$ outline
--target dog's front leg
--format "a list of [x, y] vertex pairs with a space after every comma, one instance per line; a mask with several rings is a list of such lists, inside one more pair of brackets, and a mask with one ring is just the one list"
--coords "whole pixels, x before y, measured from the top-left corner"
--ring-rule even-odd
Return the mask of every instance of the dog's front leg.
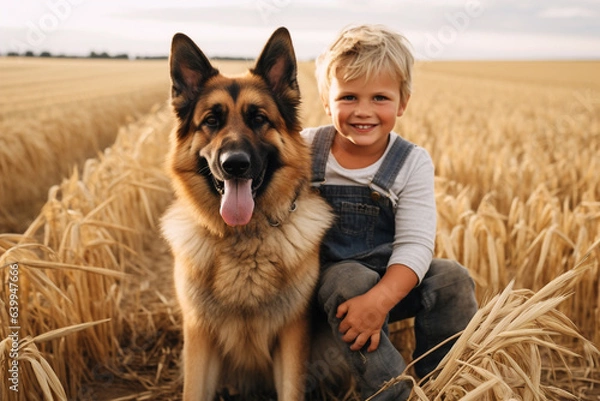
[[278, 396], [278, 400], [289, 401], [303, 401], [305, 397], [306, 367], [309, 354], [309, 323], [307, 317], [304, 316], [286, 325], [280, 334], [278, 344], [274, 353], [274, 377]]
[[221, 361], [215, 347], [211, 342], [208, 333], [204, 330], [198, 322], [193, 323], [189, 321], [184, 321], [183, 327], [184, 337], [183, 351], [184, 361], [184, 384], [183, 401], [213, 401], [215, 397], [217, 390], [221, 368]]

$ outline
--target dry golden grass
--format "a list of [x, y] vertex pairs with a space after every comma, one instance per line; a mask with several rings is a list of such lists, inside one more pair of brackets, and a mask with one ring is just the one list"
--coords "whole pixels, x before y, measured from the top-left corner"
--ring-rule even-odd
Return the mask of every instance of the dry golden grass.
[[[590, 64], [514, 63], [426, 63], [417, 65], [415, 90], [406, 114], [396, 127], [399, 133], [429, 150], [437, 167], [438, 232], [437, 255], [457, 258], [473, 272], [482, 308], [430, 381], [415, 384], [414, 399], [521, 399], [526, 400], [597, 399], [600, 370], [595, 348], [600, 342], [600, 289], [598, 266], [600, 262], [600, 182], [599, 77], [585, 74]], [[114, 145], [50, 191], [47, 203], [25, 233], [0, 235], [0, 322], [8, 321], [7, 309], [9, 264], [19, 262], [20, 332], [21, 393], [17, 396], [1, 387], [0, 400], [75, 399], [129, 400], [142, 399], [179, 400], [180, 318], [172, 290], [170, 257], [155, 224], [172, 196], [162, 166], [171, 119], [169, 109], [164, 107], [121, 129]], [[299, 76], [303, 99], [302, 115], [306, 126], [327, 123], [314, 83], [311, 64], [302, 64]], [[0, 325], [0, 381], [7, 383], [10, 340], [8, 325]], [[240, 64], [222, 64], [227, 72], [241, 70]], [[410, 342], [402, 338], [400, 347], [410, 348]], [[561, 71], [575, 71], [572, 77]], [[587, 255], [585, 263], [574, 267]]]
[[[145, 323], [144, 314], [158, 312], [145, 310], [145, 300], [138, 297], [145, 285], [158, 295], [160, 290], [148, 284], [150, 280], [156, 279], [147, 246], [156, 241], [156, 221], [170, 200], [171, 194], [161, 163], [172, 122], [169, 112], [163, 109], [120, 131], [116, 142], [97, 159], [90, 159], [84, 166], [81, 178], [77, 173], [50, 190], [50, 195], [39, 216], [23, 235], [0, 235], [1, 265], [5, 274], [8, 264], [19, 263], [19, 323], [21, 338], [32, 338], [20, 345], [21, 377], [22, 388], [38, 393], [43, 387], [34, 365], [26, 356], [26, 343], [34, 344], [59, 378], [67, 394], [81, 396], [80, 382], [95, 382], [99, 367], [116, 367], [120, 348], [135, 343], [137, 334], [152, 335], [158, 328]], [[0, 320], [10, 322], [5, 303], [9, 300], [8, 286], [0, 287]], [[6, 377], [5, 352], [0, 355], [0, 376]], [[27, 395], [23, 398], [6, 398], [11, 395], [5, 391], [2, 399], [37, 399]], [[7, 325], [0, 327], [3, 339], [9, 334]], [[85, 329], [78, 325], [82, 323], [99, 323]], [[82, 329], [82, 333], [73, 333], [73, 327]], [[53, 337], [43, 334], [54, 330]]]
[[[435, 371], [417, 383], [410, 375], [403, 375], [389, 382], [382, 390], [399, 381], [407, 380], [414, 383], [412, 399], [421, 401], [438, 400], [475, 400], [482, 401], [505, 400], [526, 400], [541, 399], [546, 400], [585, 399], [589, 390], [593, 388], [594, 380], [589, 370], [600, 362], [600, 355], [593, 345], [579, 333], [573, 323], [556, 308], [567, 299], [580, 277], [591, 266], [582, 264], [574, 269], [556, 278], [537, 292], [525, 289], [515, 290], [513, 282], [480, 309]], [[576, 348], [564, 345], [577, 343]]]
[[80, 166], [84, 161], [111, 145], [120, 126], [149, 111], [153, 105], [164, 102], [169, 95], [168, 72], [164, 62], [147, 61], [141, 62], [106, 60], [75, 60], [20, 58], [0, 58], [0, 183], [0, 232], [22, 232], [37, 214], [47, 197], [49, 187], [71, 173], [74, 167]]

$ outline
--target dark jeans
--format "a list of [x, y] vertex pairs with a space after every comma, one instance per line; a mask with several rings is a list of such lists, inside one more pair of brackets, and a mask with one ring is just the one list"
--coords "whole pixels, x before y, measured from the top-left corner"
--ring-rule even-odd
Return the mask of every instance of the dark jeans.
[[[442, 259], [434, 259], [428, 272], [419, 286], [415, 287], [404, 299], [391, 310], [388, 316], [390, 322], [415, 316], [415, 327], [416, 346], [414, 357], [418, 357], [448, 338], [465, 328], [477, 310], [477, 305], [474, 294], [474, 284], [466, 269], [456, 262]], [[383, 327], [379, 348], [373, 352], [366, 352], [367, 345], [361, 351], [351, 351], [348, 344], [342, 340], [338, 328], [340, 321], [336, 316], [338, 306], [347, 300], [365, 293], [375, 285], [380, 278], [378, 273], [355, 261], [345, 261], [328, 266], [322, 273], [318, 290], [318, 299], [319, 305], [327, 315], [328, 322], [359, 384], [363, 399], [373, 395], [385, 382], [402, 374], [406, 367], [406, 363], [390, 341], [388, 335], [387, 324]], [[432, 372], [454, 343], [449, 343], [438, 349], [415, 365], [416, 373], [421, 377]], [[386, 400], [395, 401], [406, 400], [410, 394], [410, 386], [405, 383], [399, 383], [379, 395], [373, 400], [382, 401]]]

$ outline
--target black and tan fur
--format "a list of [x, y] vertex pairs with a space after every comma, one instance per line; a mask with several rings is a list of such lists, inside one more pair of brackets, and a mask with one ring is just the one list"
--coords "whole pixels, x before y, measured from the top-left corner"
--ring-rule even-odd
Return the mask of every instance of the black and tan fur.
[[[319, 274], [318, 245], [332, 219], [326, 202], [310, 190], [310, 154], [299, 133], [298, 108], [300, 97], [296, 76], [297, 67], [291, 40], [286, 29], [280, 28], [270, 38], [253, 68], [246, 75], [229, 78], [220, 74], [191, 39], [182, 34], [174, 35], [170, 59], [172, 86], [172, 103], [178, 122], [172, 134], [168, 166], [177, 198], [162, 220], [163, 233], [171, 246], [175, 261], [174, 273], [176, 290], [183, 315], [184, 400], [212, 401], [221, 387], [228, 386], [243, 394], [272, 389], [276, 390], [279, 401], [303, 400], [309, 344], [308, 308]], [[253, 205], [250, 219], [246, 223], [247, 212], [236, 213], [230, 204], [223, 206], [224, 191], [228, 191], [226, 182], [241, 192], [242, 182], [250, 182]], [[249, 195], [236, 194], [235, 200], [246, 208]]]

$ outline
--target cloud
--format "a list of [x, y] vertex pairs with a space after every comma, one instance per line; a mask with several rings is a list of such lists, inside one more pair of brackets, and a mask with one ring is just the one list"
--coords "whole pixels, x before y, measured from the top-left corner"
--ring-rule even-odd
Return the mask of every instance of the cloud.
[[417, 43], [418, 50], [423, 52], [417, 55], [423, 60], [456, 59], [493, 60], [537, 60], [596, 59], [600, 53], [600, 39], [586, 36], [566, 35], [554, 34], [556, 35], [514, 32], [496, 32], [470, 31], [458, 36], [455, 42], [446, 44], [426, 37], [424, 43]]
[[540, 12], [538, 15], [540, 18], [551, 19], [561, 19], [584, 18], [593, 18], [597, 16], [597, 13], [594, 11], [586, 8], [580, 7], [550, 7]]
[[57, 0], [23, 0], [11, 3], [0, 18], [0, 54], [17, 47], [32, 47], [31, 36], [44, 37], [33, 44], [33, 51], [47, 50], [66, 53], [105, 49], [109, 52], [126, 52], [136, 54], [160, 54], [168, 51], [170, 39], [175, 32], [184, 32], [194, 39], [208, 55], [254, 57], [277, 26], [285, 26], [290, 29], [299, 58], [312, 58], [321, 52], [344, 26], [357, 23], [377, 23], [386, 25], [407, 37], [417, 53], [426, 59], [455, 58], [527, 58], [559, 58], [572, 57], [599, 58], [600, 26], [597, 22], [600, 15], [600, 0], [547, 0], [543, 2], [514, 0], [406, 0], [399, 2], [387, 0], [220, 0], [167, 2], [163, 0], [104, 0], [100, 2], [65, 0], [82, 4], [71, 7], [71, 13], [55, 27], [44, 23], [56, 14], [53, 6]]

